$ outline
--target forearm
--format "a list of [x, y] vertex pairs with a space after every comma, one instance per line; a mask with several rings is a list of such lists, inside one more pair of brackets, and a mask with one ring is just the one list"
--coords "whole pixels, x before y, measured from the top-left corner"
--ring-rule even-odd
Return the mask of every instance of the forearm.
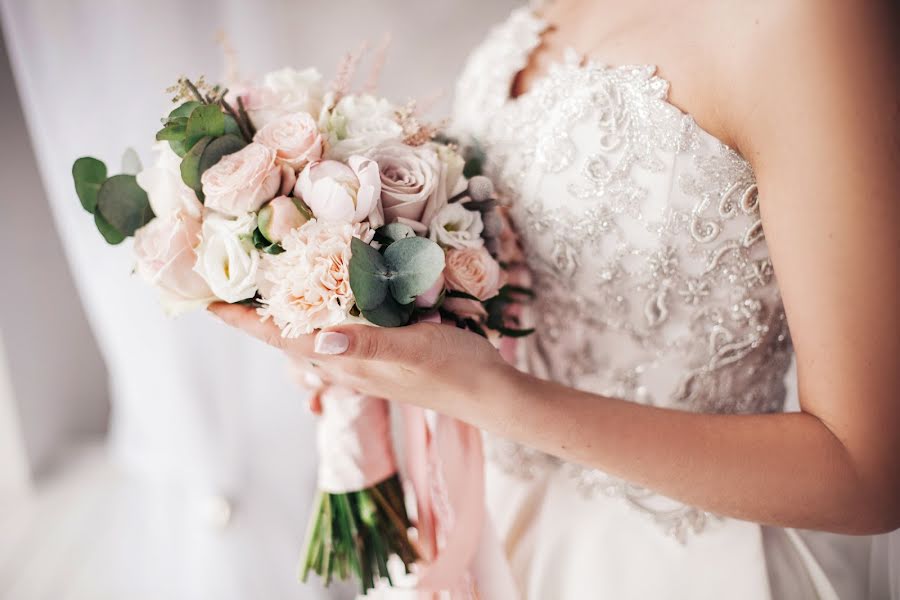
[[461, 417], [491, 432], [570, 461], [593, 467], [718, 514], [775, 525], [858, 533], [885, 529], [878, 516], [886, 514], [876, 493], [863, 484], [844, 445], [818, 417], [805, 413], [746, 415], [712, 415], [657, 408], [594, 395], [530, 377], [505, 373], [493, 378], [493, 392], [484, 391], [484, 401], [466, 404], [470, 409]]

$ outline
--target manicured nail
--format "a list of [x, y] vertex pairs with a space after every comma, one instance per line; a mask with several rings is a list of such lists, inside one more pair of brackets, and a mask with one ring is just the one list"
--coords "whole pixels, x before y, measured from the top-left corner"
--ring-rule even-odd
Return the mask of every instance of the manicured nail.
[[319, 332], [316, 337], [314, 347], [315, 352], [320, 354], [335, 355], [344, 353], [349, 348], [349, 339], [345, 334], [334, 332]]

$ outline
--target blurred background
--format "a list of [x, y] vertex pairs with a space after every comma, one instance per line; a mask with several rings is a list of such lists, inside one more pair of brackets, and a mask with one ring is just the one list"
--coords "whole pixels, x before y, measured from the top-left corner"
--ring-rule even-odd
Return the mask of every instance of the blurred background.
[[153, 291], [132, 275], [129, 245], [108, 248], [77, 200], [71, 181], [71, 163], [81, 155], [97, 156], [116, 172], [123, 149], [133, 146], [147, 165], [154, 134], [171, 101], [164, 90], [182, 74], [217, 81], [225, 72], [218, 32], [226, 32], [245, 77], [284, 66], [317, 66], [328, 79], [342, 55], [367, 40], [375, 45], [389, 32], [393, 39], [379, 90], [399, 101], [443, 94], [430, 115], [447, 116], [454, 81], [469, 51], [516, 3], [510, 0], [341, 1], [0, 0], [0, 133], [2, 208], [0, 244], [0, 545], [0, 597], [4, 600], [187, 600], [352, 598], [351, 589], [297, 583], [297, 566], [316, 478], [311, 419], [278, 354], [197, 313], [172, 321], [163, 316]]

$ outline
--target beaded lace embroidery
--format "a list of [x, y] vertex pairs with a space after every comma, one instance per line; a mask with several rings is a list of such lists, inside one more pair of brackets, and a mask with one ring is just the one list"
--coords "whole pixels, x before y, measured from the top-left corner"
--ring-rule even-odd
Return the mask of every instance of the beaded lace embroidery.
[[[607, 67], [581, 61], [572, 51], [526, 94], [509, 100], [510, 84], [538, 43], [545, 24], [523, 8], [498, 27], [473, 54], [457, 88], [455, 123], [460, 133], [474, 138], [487, 152], [486, 170], [511, 206], [535, 280], [535, 333], [523, 345], [523, 366], [535, 374], [587, 391], [647, 404], [701, 412], [750, 413], [780, 411], [784, 401], [783, 379], [790, 362], [790, 339], [759, 216], [757, 186], [749, 164], [667, 101], [668, 83], [650, 66]], [[700, 532], [713, 516], [599, 472], [570, 464], [502, 440], [494, 440], [490, 455], [504, 469], [526, 477], [546, 468], [565, 468], [586, 495], [601, 493], [621, 497], [683, 542], [689, 532]]]

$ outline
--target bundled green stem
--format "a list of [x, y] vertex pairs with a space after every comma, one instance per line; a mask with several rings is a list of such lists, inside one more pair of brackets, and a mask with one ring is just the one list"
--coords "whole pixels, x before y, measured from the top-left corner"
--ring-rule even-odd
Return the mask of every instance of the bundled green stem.
[[420, 555], [407, 535], [411, 524], [405, 508], [401, 483], [396, 474], [372, 487], [361, 491], [337, 494], [320, 492], [307, 535], [306, 551], [300, 579], [305, 582], [311, 572], [321, 576], [326, 586], [334, 579], [346, 580], [352, 575], [358, 578], [363, 595], [382, 577], [392, 583], [387, 564], [388, 558], [394, 554], [402, 560], [408, 572]]

